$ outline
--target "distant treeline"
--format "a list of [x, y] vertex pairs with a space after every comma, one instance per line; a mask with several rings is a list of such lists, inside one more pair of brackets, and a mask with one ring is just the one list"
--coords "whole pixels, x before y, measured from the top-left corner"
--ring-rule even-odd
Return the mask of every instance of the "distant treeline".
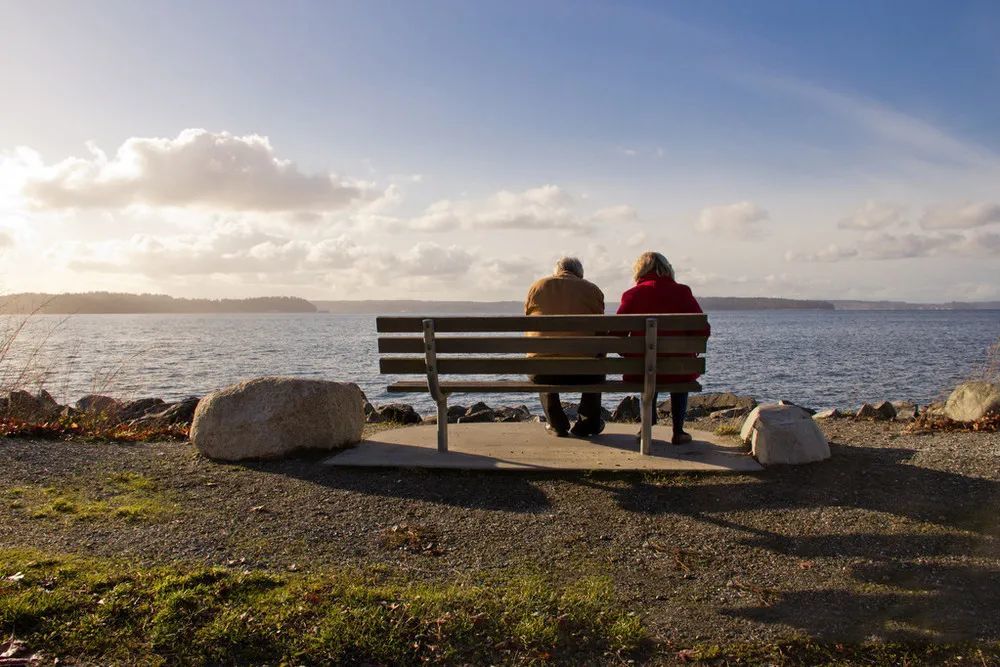
[[98, 292], [63, 294], [26, 293], [0, 296], [0, 313], [13, 313], [24, 314], [36, 311], [45, 314], [117, 314], [140, 313], [315, 313], [317, 308], [307, 300], [295, 297], [262, 297], [242, 299], [187, 299], [158, 294], [137, 294]]
[[[470, 313], [523, 314], [523, 303], [519, 301], [506, 301], [484, 302], [460, 301], [382, 300], [384, 301], [312, 301], [319, 310], [332, 313], [357, 314], [408, 313], [455, 314]], [[708, 311], [729, 310], [760, 310], [791, 309], [834, 310], [834, 305], [826, 301], [767, 298], [721, 297], [703, 297], [698, 300], [703, 308]], [[617, 308], [617, 303], [608, 303], [607, 307], [608, 313], [614, 313]]]

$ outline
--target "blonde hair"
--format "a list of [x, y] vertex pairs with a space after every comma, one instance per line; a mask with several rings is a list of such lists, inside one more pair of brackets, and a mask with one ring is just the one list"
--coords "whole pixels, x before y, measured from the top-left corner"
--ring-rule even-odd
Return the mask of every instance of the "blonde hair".
[[648, 251], [641, 254], [636, 260], [633, 266], [633, 277], [635, 282], [639, 282], [642, 276], [652, 273], [658, 276], [675, 277], [673, 268], [667, 259], [659, 252]]

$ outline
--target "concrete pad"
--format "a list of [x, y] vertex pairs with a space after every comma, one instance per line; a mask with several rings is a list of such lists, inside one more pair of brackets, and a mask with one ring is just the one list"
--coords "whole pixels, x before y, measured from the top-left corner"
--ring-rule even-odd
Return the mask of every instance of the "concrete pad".
[[324, 463], [335, 466], [545, 471], [562, 470], [603, 470], [626, 471], [671, 470], [732, 472], [758, 471], [763, 469], [754, 459], [728, 440], [708, 432], [692, 430], [693, 442], [682, 446], [669, 445], [670, 427], [654, 427], [652, 456], [641, 456], [636, 438], [638, 424], [608, 424], [604, 433], [591, 439], [557, 438], [547, 434], [541, 423], [476, 423], [449, 425], [449, 453], [439, 453], [436, 448], [436, 425], [422, 425], [380, 432], [368, 440], [326, 459]]

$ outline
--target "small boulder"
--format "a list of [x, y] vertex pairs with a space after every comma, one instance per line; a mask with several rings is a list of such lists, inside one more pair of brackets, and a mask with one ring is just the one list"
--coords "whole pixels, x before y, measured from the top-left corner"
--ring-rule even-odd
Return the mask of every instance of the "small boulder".
[[709, 418], [714, 420], [727, 419], [735, 419], [743, 417], [749, 414], [750, 410], [744, 407], [735, 407], [722, 410], [715, 411], [709, 414]]
[[490, 408], [486, 408], [473, 412], [471, 407], [465, 416], [460, 417], [456, 422], [460, 424], [467, 423], [482, 423], [493, 422], [497, 420], [497, 412]]
[[380, 423], [382, 420], [381, 416], [376, 408], [366, 399], [364, 402], [364, 411], [366, 423]]
[[829, 445], [825, 437], [813, 420], [806, 412], [794, 406], [762, 405], [754, 409], [746, 419], [740, 433], [741, 441], [751, 446], [751, 453], [763, 465], [786, 464], [800, 464], [823, 460], [830, 457]]
[[199, 397], [192, 396], [184, 399], [178, 403], [170, 404], [163, 410], [149, 415], [145, 418], [155, 422], [160, 425], [169, 426], [188, 424], [192, 423], [196, 409], [200, 401]]
[[976, 382], [968, 382], [958, 385], [948, 398], [944, 408], [944, 414], [950, 419], [961, 422], [970, 422], [979, 420], [992, 413], [1000, 413], [1000, 384], [978, 381]]
[[379, 416], [383, 422], [391, 422], [405, 425], [418, 424], [423, 420], [410, 404], [392, 403], [378, 407], [378, 412]]
[[834, 419], [839, 418], [843, 416], [841, 412], [835, 408], [824, 410], [818, 412], [811, 417], [815, 420], [821, 420]]
[[895, 410], [895, 421], [907, 422], [912, 421], [917, 417], [918, 411], [917, 407], [913, 402], [899, 401], [893, 401], [892, 404]]
[[457, 423], [459, 419], [467, 414], [469, 409], [468, 407], [461, 405], [450, 405], [447, 410], [447, 419], [449, 423]]
[[636, 396], [625, 396], [613, 412], [610, 421], [621, 423], [637, 423], [641, 421], [641, 400]]
[[888, 401], [883, 401], [874, 406], [874, 409], [876, 414], [875, 419], [881, 421], [890, 421], [896, 418], [896, 411], [894, 406]]
[[122, 421], [126, 422], [141, 418], [154, 413], [160, 412], [166, 409], [167, 405], [163, 399], [157, 398], [144, 398], [130, 401], [123, 403], [117, 413], [118, 418]]
[[498, 407], [495, 411], [495, 421], [504, 422], [510, 423], [515, 422], [524, 422], [530, 420], [531, 414], [526, 406], [522, 405], [517, 407], [507, 406]]
[[796, 407], [806, 412], [811, 416], [815, 414], [816, 410], [808, 407], [802, 406], [793, 402], [784, 400], [779, 400], [777, 405]]
[[44, 389], [37, 396], [23, 390], [10, 391], [6, 398], [5, 412], [7, 416], [29, 421], [44, 421], [58, 417], [61, 408]]
[[356, 384], [283, 377], [265, 377], [244, 382], [210, 393], [198, 402], [191, 430], [191, 440], [201, 453], [211, 458], [228, 461], [278, 458], [300, 450], [327, 450], [345, 447], [360, 441], [364, 420], [364, 397]]
[[865, 403], [859, 408], [855, 414], [855, 419], [860, 420], [873, 420], [877, 418], [877, 411], [871, 404]]
[[102, 395], [90, 394], [84, 396], [75, 402], [75, 406], [78, 411], [92, 415], [109, 417], [117, 414], [122, 405], [114, 398]]

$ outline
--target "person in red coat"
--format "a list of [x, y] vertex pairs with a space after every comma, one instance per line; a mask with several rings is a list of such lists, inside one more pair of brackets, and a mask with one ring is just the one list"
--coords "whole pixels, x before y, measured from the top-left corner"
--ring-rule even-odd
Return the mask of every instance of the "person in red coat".
[[[672, 266], [661, 253], [645, 251], [634, 263], [633, 272], [636, 285], [622, 293], [618, 314], [650, 314], [703, 313], [702, 309], [687, 285], [676, 282]], [[673, 426], [672, 444], [683, 444], [691, 441], [691, 436], [683, 430], [689, 393], [671, 393], [671, 414]], [[657, 375], [657, 383], [691, 382], [698, 378], [698, 374], [684, 375]], [[710, 335], [710, 329], [706, 326], [706, 330], [686, 332], [664, 332], [659, 335]], [[624, 381], [642, 382], [642, 375], [625, 375]], [[645, 336], [645, 331], [632, 331], [629, 336]], [[657, 418], [655, 403], [658, 397], [654, 396], [653, 424]], [[625, 356], [642, 356], [639, 354], [629, 354]]]

